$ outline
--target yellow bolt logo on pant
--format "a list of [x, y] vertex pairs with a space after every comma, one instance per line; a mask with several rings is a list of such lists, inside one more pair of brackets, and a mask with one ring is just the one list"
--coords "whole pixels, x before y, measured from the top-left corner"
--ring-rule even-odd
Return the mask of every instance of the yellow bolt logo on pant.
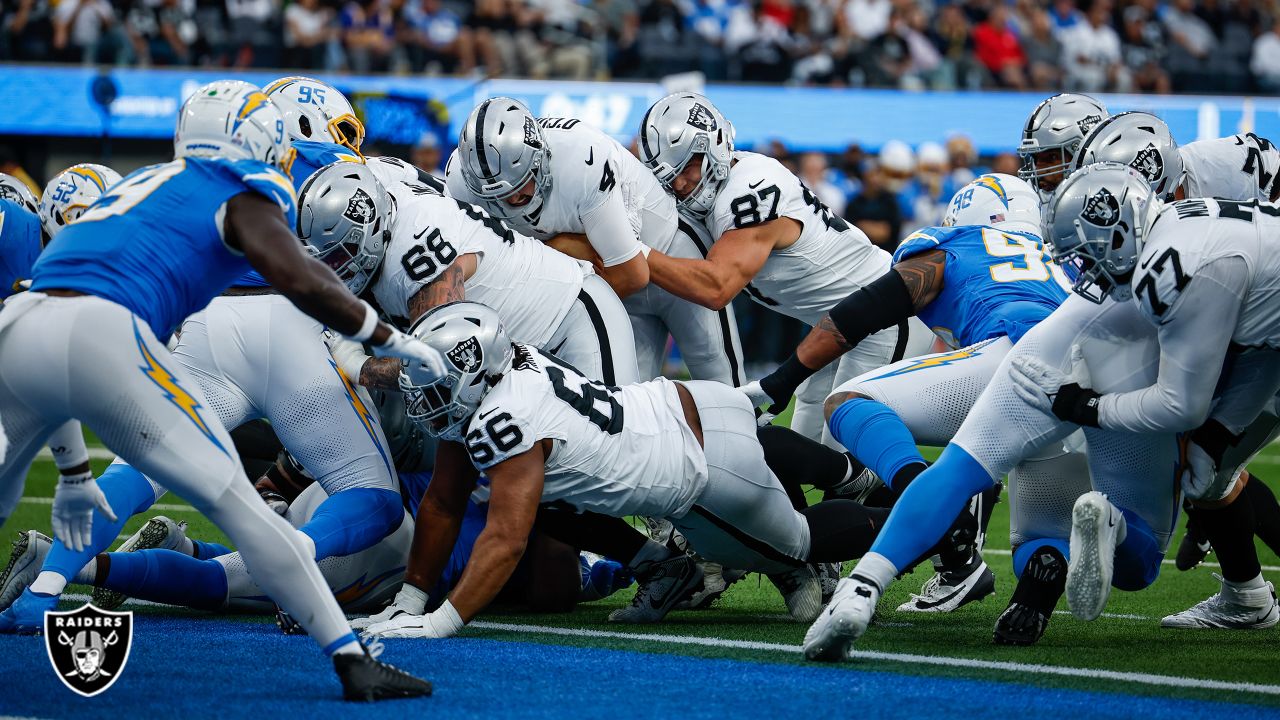
[[166, 394], [166, 399], [183, 412], [208, 440], [226, 454], [230, 454], [216, 436], [199, 412], [204, 406], [178, 384], [173, 374], [160, 363], [146, 345], [135, 317], [134, 322], [135, 338], [144, 363], [139, 369]]

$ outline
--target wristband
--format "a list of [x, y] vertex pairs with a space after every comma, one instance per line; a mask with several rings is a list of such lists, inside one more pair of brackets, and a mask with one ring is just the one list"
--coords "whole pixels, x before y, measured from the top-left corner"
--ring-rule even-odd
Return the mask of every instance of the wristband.
[[364, 343], [372, 336], [378, 325], [378, 319], [377, 314], [371, 305], [366, 302], [362, 301], [361, 302], [365, 309], [365, 317], [361, 326], [357, 332], [350, 335], [344, 335], [346, 338], [355, 342]]
[[93, 480], [94, 478], [92, 472], [88, 472], [72, 475], [60, 475], [60, 484], [69, 486], [80, 485]]
[[1099, 407], [1101, 395], [1093, 390], [1081, 387], [1078, 383], [1071, 383], [1060, 386], [1053, 401], [1052, 413], [1060, 419], [1083, 426], [1099, 427]]

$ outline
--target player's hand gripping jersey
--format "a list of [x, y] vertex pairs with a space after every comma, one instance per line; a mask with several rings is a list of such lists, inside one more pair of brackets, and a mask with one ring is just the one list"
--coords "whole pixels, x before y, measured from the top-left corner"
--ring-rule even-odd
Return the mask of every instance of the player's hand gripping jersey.
[[855, 290], [883, 275], [890, 267], [890, 255], [873, 245], [862, 232], [832, 212], [788, 170], [777, 160], [751, 152], [734, 152], [735, 161], [706, 221], [711, 237], [716, 238], [731, 230], [747, 228], [782, 217], [792, 218], [803, 226], [800, 236], [791, 246], [772, 252], [763, 267], [746, 288], [746, 292], [756, 301], [814, 326], [828, 310]]
[[[69, 289], [101, 297], [123, 306], [148, 323], [156, 337], [166, 340], [186, 317], [199, 310], [251, 268], [242, 253], [224, 244], [222, 221], [226, 201], [243, 192], [256, 192], [278, 203], [290, 226], [295, 222], [296, 200], [293, 184], [282, 172], [260, 161], [199, 158], [181, 158], [171, 162], [145, 167], [124, 178], [58, 235], [41, 256], [34, 269], [33, 290]], [[190, 264], [193, 257], [203, 258], [199, 267]], [[189, 222], [172, 223], [174, 217], [190, 218]]]

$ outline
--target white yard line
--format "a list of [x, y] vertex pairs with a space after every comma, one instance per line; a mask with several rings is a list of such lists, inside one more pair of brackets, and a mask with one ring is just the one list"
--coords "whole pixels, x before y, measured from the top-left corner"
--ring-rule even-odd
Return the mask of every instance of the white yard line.
[[[854, 656], [856, 660], [874, 660], [917, 665], [952, 667], [970, 670], [990, 670], [1010, 674], [1013, 679], [1020, 679], [1029, 674], [1117, 681], [1145, 685], [1194, 689], [1245, 692], [1280, 696], [1280, 685], [1271, 685], [1213, 680], [1146, 673], [1126, 672], [1084, 668], [901, 653], [864, 651], [855, 651]], [[679, 645], [793, 653], [801, 653], [801, 646], [754, 641], [661, 634], [634, 633], [479, 621], [473, 621], [469, 627], [520, 633], [592, 638], [604, 638]]]
[[[87, 449], [89, 458], [96, 460], [114, 460], [116, 456], [112, 451], [102, 447], [88, 447]], [[44, 448], [39, 451], [36, 459], [52, 461], [53, 457], [52, 454], [48, 448]]]
[[[1012, 556], [1012, 550], [985, 548], [981, 551], [985, 554], [1009, 556]], [[1280, 572], [1280, 566], [1270, 565], [1262, 565], [1261, 570], [1268, 572]], [[1205, 561], [1199, 564], [1200, 566], [1212, 568], [1221, 568], [1218, 563]], [[1175, 561], [1171, 559], [1163, 559], [1162, 565], [1175, 566]]]
[[[161, 503], [151, 505], [148, 509], [169, 512], [199, 512], [189, 505], [184, 505]], [[51, 505], [53, 501], [53, 497], [22, 497], [20, 503], [47, 505]]]

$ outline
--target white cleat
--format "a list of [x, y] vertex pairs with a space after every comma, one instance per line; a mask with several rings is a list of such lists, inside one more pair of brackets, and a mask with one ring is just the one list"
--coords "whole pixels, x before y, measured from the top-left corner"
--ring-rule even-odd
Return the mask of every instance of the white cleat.
[[[1218, 628], [1223, 629], [1266, 629], [1276, 626], [1280, 619], [1280, 610], [1273, 585], [1267, 581], [1263, 587], [1246, 591], [1232, 591], [1224, 586], [1218, 593], [1184, 611], [1165, 617], [1161, 621], [1161, 627], [1188, 629]], [[1221, 575], [1214, 575], [1221, 582]]]
[[881, 591], [872, 584], [849, 577], [840, 581], [830, 604], [822, 611], [806, 633], [803, 646], [806, 658], [812, 661], [829, 662], [844, 661], [852, 658], [852, 644], [864, 634], [872, 619]]
[[1114, 570], [1115, 549], [1126, 537], [1127, 528], [1123, 515], [1101, 492], [1091, 491], [1080, 496], [1073, 507], [1070, 539], [1068, 572], [1066, 582], [1066, 598], [1072, 614], [1079, 620], [1093, 621], [1102, 614], [1109, 597]]
[[[143, 526], [120, 545], [114, 552], [133, 552], [152, 548], [176, 549], [184, 538], [187, 526], [187, 522], [177, 522], [164, 516], [156, 516], [147, 521]], [[92, 604], [101, 609], [114, 610], [124, 603], [127, 598], [124, 594], [101, 587], [93, 589]]]
[[823, 605], [822, 584], [814, 567], [807, 564], [789, 571], [769, 574], [768, 577], [782, 595], [793, 620], [806, 623], [814, 621], [822, 611]]
[[13, 543], [10, 558], [0, 577], [0, 611], [7, 610], [37, 577], [53, 542], [50, 537], [34, 530], [19, 532], [17, 538]]
[[979, 560], [972, 568], [960, 569], [953, 573], [947, 572], [936, 572], [923, 586], [920, 594], [913, 594], [911, 598], [896, 609], [901, 612], [936, 613], [950, 612], [968, 603], [981, 600], [995, 592], [995, 576], [984, 561]]

